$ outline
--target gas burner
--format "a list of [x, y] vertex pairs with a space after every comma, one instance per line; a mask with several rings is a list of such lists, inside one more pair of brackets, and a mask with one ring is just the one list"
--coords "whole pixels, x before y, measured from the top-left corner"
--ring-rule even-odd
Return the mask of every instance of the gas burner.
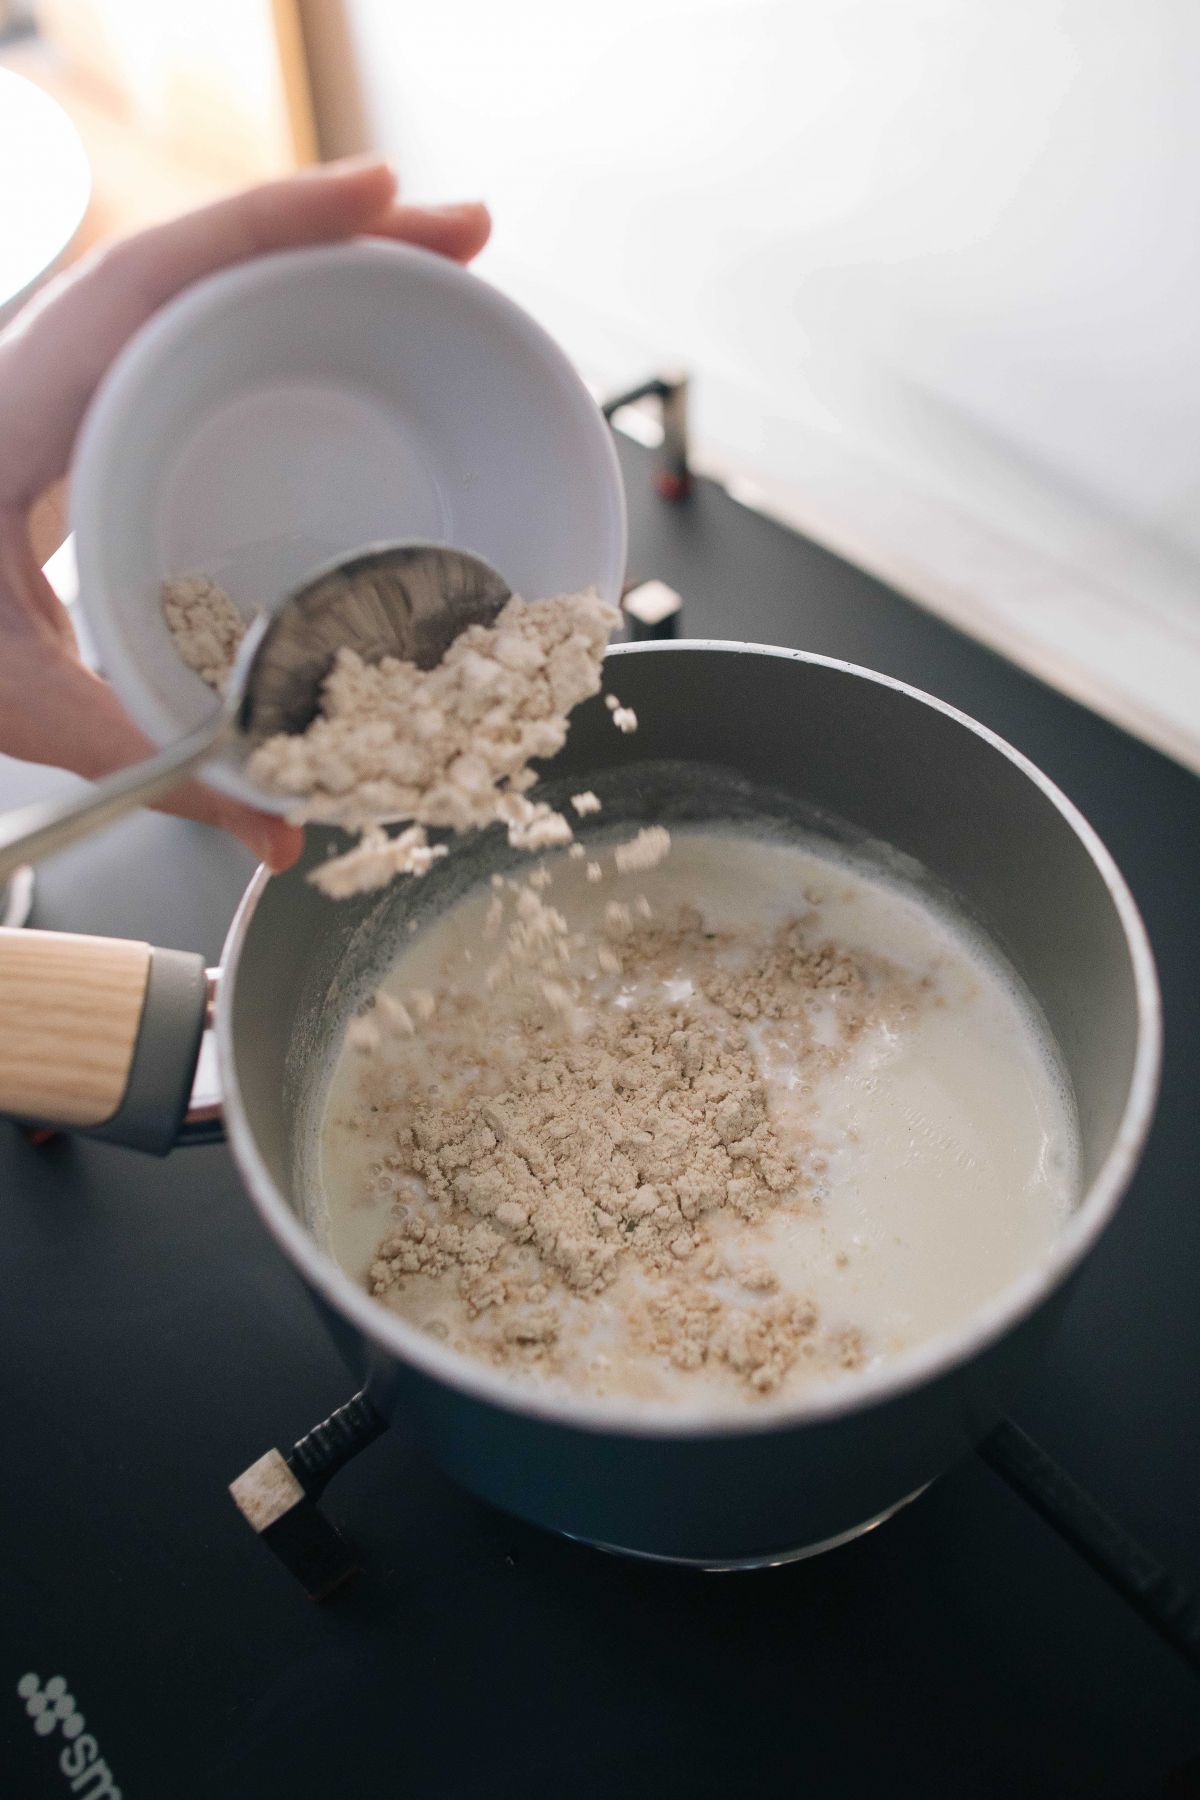
[[[315, 1601], [324, 1601], [336, 1595], [362, 1569], [356, 1551], [317, 1505], [331, 1479], [387, 1430], [387, 1421], [363, 1389], [299, 1440], [288, 1455], [269, 1449], [230, 1484], [229, 1491], [244, 1519]], [[977, 1448], [977, 1454], [1075, 1550], [1187, 1664], [1200, 1670], [1200, 1601], [1015, 1424], [1004, 1419]], [[667, 1557], [578, 1538], [571, 1539], [606, 1554], [711, 1573], [776, 1568], [833, 1551], [880, 1526], [926, 1491], [923, 1487], [859, 1526], [823, 1542], [730, 1561]]]

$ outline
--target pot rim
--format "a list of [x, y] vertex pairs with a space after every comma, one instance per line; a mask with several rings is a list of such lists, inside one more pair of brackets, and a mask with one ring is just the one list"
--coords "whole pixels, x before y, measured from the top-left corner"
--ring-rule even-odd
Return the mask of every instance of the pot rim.
[[907, 683], [845, 660], [775, 646], [705, 638], [611, 646], [608, 657], [717, 651], [779, 658], [824, 667], [886, 687], [943, 714], [999, 751], [1050, 801], [1083, 845], [1106, 885], [1120, 921], [1134, 974], [1138, 1036], [1127, 1098], [1111, 1150], [1068, 1222], [1045, 1253], [962, 1323], [886, 1360], [879, 1368], [819, 1384], [798, 1399], [715, 1415], [699, 1407], [546, 1394], [435, 1340], [370, 1297], [322, 1249], [281, 1196], [258, 1150], [237, 1083], [232, 1021], [232, 996], [239, 957], [270, 872], [260, 866], [241, 900], [225, 942], [215, 1020], [230, 1145], [258, 1214], [276, 1242], [316, 1292], [376, 1347], [434, 1380], [477, 1400], [559, 1426], [609, 1435], [700, 1439], [773, 1433], [861, 1412], [932, 1381], [981, 1354], [1042, 1305], [1080, 1265], [1113, 1217], [1134, 1172], [1154, 1114], [1161, 1066], [1161, 999], [1149, 938], [1131, 893], [1110, 852], [1078, 809], [1032, 761], [970, 715]]

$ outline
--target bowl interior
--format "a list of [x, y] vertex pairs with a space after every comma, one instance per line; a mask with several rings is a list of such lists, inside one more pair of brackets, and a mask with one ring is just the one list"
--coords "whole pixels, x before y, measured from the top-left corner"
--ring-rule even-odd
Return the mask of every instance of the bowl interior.
[[[374, 542], [413, 538], [454, 545], [484, 555], [516, 591], [532, 599], [596, 585], [607, 599], [618, 599], [626, 550], [620, 472], [603, 418], [564, 355], [534, 322], [480, 279], [443, 259], [403, 246], [360, 243], [273, 255], [214, 277], [169, 306], [132, 342], [101, 388], [84, 430], [72, 486], [82, 602], [105, 670], [138, 724], [160, 742], [196, 724], [212, 707], [212, 695], [180, 661], [160, 613], [160, 583], [175, 574], [209, 574], [247, 611], [275, 603], [318, 565]], [[213, 772], [225, 790], [263, 801], [239, 774], [233, 752]]]

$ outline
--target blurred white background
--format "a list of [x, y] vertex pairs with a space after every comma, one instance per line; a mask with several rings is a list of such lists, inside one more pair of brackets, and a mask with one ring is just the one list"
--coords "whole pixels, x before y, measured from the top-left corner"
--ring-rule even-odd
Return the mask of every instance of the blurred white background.
[[0, 59], [56, 94], [81, 132], [95, 179], [79, 248], [314, 157], [371, 148], [388, 152], [415, 198], [486, 197], [497, 226], [480, 268], [545, 322], [602, 392], [676, 364], [690, 369], [701, 467], [1200, 769], [1200, 0], [503, 0], [57, 0], [29, 2], [42, 38], [0, 50]]
[[666, 362], [693, 370], [697, 435], [707, 462], [750, 478], [780, 511], [1194, 760], [1200, 668], [1200, 230], [1200, 6], [1190, 0], [607, 0], [603, 8], [555, 0], [319, 1], [304, 13], [324, 153], [369, 142], [393, 155], [411, 194], [488, 198], [498, 226], [482, 267], [557, 332], [593, 381], [612, 388]]

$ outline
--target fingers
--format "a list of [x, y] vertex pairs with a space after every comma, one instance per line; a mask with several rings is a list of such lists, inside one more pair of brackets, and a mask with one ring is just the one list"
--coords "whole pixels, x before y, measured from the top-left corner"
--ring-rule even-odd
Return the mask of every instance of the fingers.
[[[111, 691], [79, 663], [70, 619], [42, 575], [30, 539], [26, 512], [66, 470], [76, 431], [96, 386], [127, 340], [161, 305], [199, 278], [256, 254], [368, 234], [409, 242], [463, 262], [480, 251], [490, 232], [490, 216], [481, 204], [421, 207], [396, 203], [394, 174], [385, 163], [369, 159], [322, 167], [245, 192], [116, 244], [49, 285], [0, 338], [0, 751], [94, 777], [139, 760], [154, 748], [123, 712]], [[162, 807], [230, 830], [275, 869], [289, 866], [301, 852], [302, 833], [283, 822], [190, 782]]]
[[260, 253], [374, 233], [412, 242], [463, 261], [481, 249], [491, 227], [485, 209], [476, 205], [429, 208], [395, 204], [395, 176], [386, 163], [372, 160], [326, 166], [246, 191], [117, 243], [49, 285], [0, 338], [0, 506], [28, 505], [65, 471], [76, 430], [97, 383], [130, 336], [163, 304], [198, 278]]
[[[154, 746], [130, 721], [110, 688], [81, 663], [70, 617], [42, 572], [20, 514], [0, 513], [0, 751], [33, 763], [61, 767], [93, 780], [152, 754]], [[192, 781], [162, 799], [160, 808], [230, 831], [276, 872], [291, 866], [303, 847], [303, 833], [283, 820], [235, 801]]]
[[371, 230], [394, 199], [396, 175], [384, 160], [358, 160], [323, 166], [249, 189], [125, 239], [102, 259], [119, 303], [134, 302], [143, 318], [200, 277], [262, 253], [344, 238]]
[[154, 805], [156, 809], [194, 820], [228, 832], [239, 840], [274, 873], [281, 873], [297, 861], [304, 847], [304, 834], [302, 829], [275, 815], [263, 812], [227, 798], [198, 782], [190, 782]]
[[434, 207], [421, 207], [399, 204], [390, 207], [373, 229], [373, 235], [416, 244], [459, 262], [468, 262], [481, 251], [490, 236], [492, 222], [487, 207], [478, 201]]
[[24, 648], [26, 654], [44, 644], [46, 649], [77, 657], [77, 645], [71, 617], [44, 575], [22, 513], [0, 508], [0, 677], [6, 664]]
[[42, 292], [0, 339], [0, 505], [28, 504], [65, 470], [74, 434], [96, 384], [129, 337], [161, 305], [193, 280], [260, 251], [334, 239], [364, 231], [392, 205], [396, 179], [385, 163], [369, 163], [316, 171], [247, 191], [131, 237], [85, 260]]
[[[9, 639], [6, 634], [4, 659], [0, 669], [0, 751], [22, 760], [62, 768], [92, 780], [146, 758], [156, 748], [125, 714], [110, 687], [63, 650], [53, 649], [35, 639]], [[261, 812], [191, 780], [157, 802], [156, 808], [229, 831], [276, 872], [291, 866], [303, 849], [303, 831], [276, 816]]]

